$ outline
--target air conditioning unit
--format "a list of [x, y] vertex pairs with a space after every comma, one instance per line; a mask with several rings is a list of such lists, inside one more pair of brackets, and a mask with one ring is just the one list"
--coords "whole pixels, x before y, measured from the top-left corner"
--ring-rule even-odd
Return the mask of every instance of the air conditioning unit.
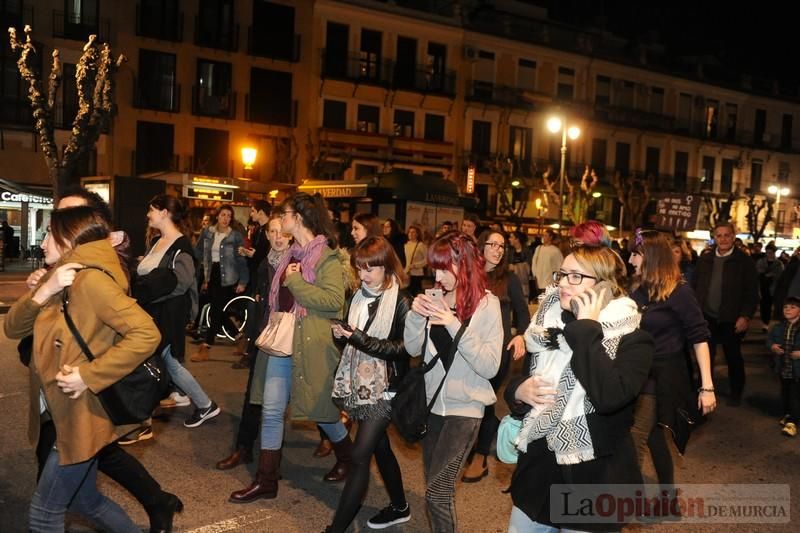
[[477, 61], [478, 57], [478, 52], [476, 48], [468, 45], [463, 46], [463, 56], [465, 60], [472, 61]]

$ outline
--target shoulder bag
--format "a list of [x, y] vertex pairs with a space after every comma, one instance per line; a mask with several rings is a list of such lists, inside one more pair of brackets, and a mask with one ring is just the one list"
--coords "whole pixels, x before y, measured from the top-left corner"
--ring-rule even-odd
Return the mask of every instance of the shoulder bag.
[[267, 323], [256, 340], [256, 346], [262, 351], [270, 355], [280, 357], [288, 357], [292, 355], [295, 320], [295, 316], [293, 312], [288, 312], [270, 311]]
[[[165, 397], [169, 386], [169, 375], [160, 353], [155, 353], [139, 365], [129, 374], [105, 389], [97, 395], [110, 420], [116, 425], [137, 424], [149, 418], [161, 399]], [[89, 361], [93, 361], [95, 357], [84, 340], [68, 312], [69, 292], [67, 287], [62, 292], [62, 309], [67, 325], [75, 339]], [[88, 268], [99, 270], [114, 279], [113, 275], [101, 268], [93, 266], [88, 266], [80, 270]]]

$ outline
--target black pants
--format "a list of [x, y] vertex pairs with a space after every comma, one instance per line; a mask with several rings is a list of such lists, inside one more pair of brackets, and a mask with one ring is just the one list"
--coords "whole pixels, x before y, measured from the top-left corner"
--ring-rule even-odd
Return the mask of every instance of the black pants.
[[197, 286], [199, 299], [198, 302], [198, 309], [197, 314], [193, 322], [194, 329], [197, 330], [199, 327], [203, 308], [208, 302], [208, 292], [201, 289], [204, 282], [204, 277], [202, 264], [199, 264], [197, 271]]
[[800, 380], [793, 378], [787, 379], [781, 378], [781, 395], [784, 414], [789, 415], [788, 421], [796, 423], [800, 423]]
[[393, 452], [386, 432], [391, 420], [383, 418], [360, 421], [352, 453], [352, 465], [336, 511], [332, 525], [332, 532], [344, 532], [353, 520], [367, 492], [370, 474], [370, 464], [373, 454], [376, 459], [376, 463], [393, 506], [399, 509], [405, 508], [406, 502], [402, 477], [399, 465]]
[[[479, 429], [474, 451], [485, 456], [489, 455], [491, 451], [491, 446], [494, 441], [500, 422], [495, 413], [495, 404], [485, 406], [483, 417]], [[500, 366], [496, 375], [490, 381], [495, 393], [499, 390], [506, 376], [511, 360], [511, 352], [505, 348], [509, 341], [504, 341], [503, 351]]]
[[250, 403], [250, 389], [254, 374], [255, 362], [255, 357], [250, 357], [250, 363], [249, 374], [247, 384], [237, 436], [236, 447], [251, 450], [255, 442], [259, 435], [261, 427], [261, 405]]
[[[137, 459], [123, 450], [117, 443], [111, 443], [97, 453], [98, 469], [121, 486], [137, 499], [145, 509], [160, 504], [164, 496], [160, 485]], [[36, 450], [38, 467], [37, 480], [41, 473], [48, 455], [56, 440], [56, 430], [53, 422], [49, 421], [42, 424]]]
[[210, 315], [210, 326], [206, 333], [205, 343], [209, 345], [213, 345], [216, 337], [221, 328], [223, 317], [223, 308], [227, 302], [233, 298], [234, 294], [235, 285], [224, 287], [221, 284], [221, 273], [219, 263], [213, 263], [208, 285], [208, 293], [211, 306]]
[[732, 398], [740, 398], [744, 388], [746, 379], [743, 359], [741, 351], [741, 344], [744, 334], [735, 332], [735, 323], [731, 322], [718, 323], [716, 319], [706, 316], [711, 334], [710, 352], [711, 358], [711, 370], [713, 375], [716, 347], [719, 343], [722, 345], [728, 368], [729, 380]]
[[771, 280], [767, 280], [761, 283], [760, 316], [764, 326], [768, 326], [771, 319], [773, 302], [772, 294], [770, 292]]

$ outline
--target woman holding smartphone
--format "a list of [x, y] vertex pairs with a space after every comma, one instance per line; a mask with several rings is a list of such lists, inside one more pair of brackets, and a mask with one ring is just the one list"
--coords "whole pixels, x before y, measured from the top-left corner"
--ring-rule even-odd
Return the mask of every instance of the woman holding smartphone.
[[404, 338], [407, 351], [414, 356], [422, 355], [426, 363], [439, 356], [435, 365], [425, 376], [428, 401], [432, 401], [442, 381], [441, 393], [436, 397], [428, 422], [428, 432], [422, 442], [426, 486], [426, 502], [433, 532], [454, 532], [458, 530], [455, 503], [455, 483], [476, 437], [486, 406], [495, 403], [496, 399], [490, 380], [497, 374], [502, 356], [503, 331], [499, 299], [488, 291], [484, 262], [474, 239], [460, 232], [451, 231], [438, 238], [428, 249], [428, 263], [434, 271], [438, 289], [442, 295], [420, 294], [415, 297], [405, 325]]
[[405, 496], [401, 472], [386, 432], [391, 420], [391, 391], [408, 370], [408, 356], [404, 347], [403, 330], [411, 299], [401, 289], [408, 281], [399, 259], [388, 240], [378, 237], [368, 237], [356, 247], [352, 256], [352, 264], [361, 280], [361, 288], [352, 296], [345, 321], [333, 320], [332, 329], [335, 337], [347, 341], [335, 376], [332, 396], [335, 403], [345, 410], [351, 419], [359, 422], [352, 455], [352, 465], [332, 523], [326, 531], [333, 532], [344, 532], [353, 520], [366, 494], [370, 475], [370, 464], [373, 454], [390, 499], [390, 505], [367, 522], [368, 527], [381, 529], [410, 520], [410, 512]]
[[629, 430], [635, 401], [650, 369], [653, 347], [652, 336], [638, 328], [640, 317], [635, 302], [623, 294], [626, 267], [617, 253], [607, 247], [578, 246], [569, 254], [553, 277], [556, 284], [548, 286], [534, 318], [525, 334], [527, 350], [532, 354], [530, 366], [522, 377], [512, 380], [506, 388], [505, 396], [513, 413], [525, 417], [515, 443], [520, 452], [510, 488], [513, 504], [508, 531], [516, 533], [563, 528], [581, 530], [618, 531], [623, 525], [618, 523], [574, 524], [551, 517], [550, 488], [557, 484], [641, 484], [642, 480]]

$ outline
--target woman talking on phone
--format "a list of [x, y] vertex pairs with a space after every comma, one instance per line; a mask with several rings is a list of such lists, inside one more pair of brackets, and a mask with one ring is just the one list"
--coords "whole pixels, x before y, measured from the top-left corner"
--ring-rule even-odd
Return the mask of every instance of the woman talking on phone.
[[476, 437], [486, 405], [495, 404], [496, 398], [490, 381], [497, 373], [502, 357], [503, 330], [499, 299], [489, 292], [483, 259], [474, 239], [460, 232], [452, 231], [441, 235], [428, 249], [428, 264], [434, 270], [437, 288], [416, 296], [406, 322], [404, 333], [405, 346], [409, 354], [416, 356], [423, 355], [426, 364], [435, 357], [440, 357], [425, 377], [428, 402], [432, 401], [441, 383], [443, 388], [435, 399], [428, 421], [428, 431], [423, 441], [423, 459], [426, 482], [426, 501], [432, 528], [436, 533], [458, 531], [455, 503], [455, 483]]
[[346, 411], [351, 419], [359, 422], [352, 455], [352, 467], [349, 473], [332, 523], [326, 531], [332, 532], [344, 532], [353, 520], [367, 491], [370, 474], [370, 464], [373, 454], [390, 499], [390, 505], [368, 521], [368, 527], [382, 529], [411, 519], [399, 466], [392, 451], [386, 431], [391, 421], [390, 389], [404, 376], [408, 367], [408, 355], [404, 349], [403, 330], [411, 299], [401, 289], [407, 281], [402, 265], [389, 241], [380, 237], [367, 237], [353, 250], [352, 264], [361, 280], [361, 287], [352, 297], [345, 321], [333, 321], [332, 328], [335, 337], [347, 341], [334, 379], [333, 400]]
[[[520, 454], [510, 488], [513, 504], [508, 531], [512, 533], [553, 530], [567, 527], [578, 530], [618, 531], [622, 524], [570, 524], [566, 517], [551, 516], [550, 487], [560, 484], [642, 484], [630, 430], [635, 400], [647, 378], [652, 358], [653, 342], [649, 334], [639, 329], [640, 316], [635, 302], [624, 295], [623, 286], [626, 268], [619, 255], [607, 247], [578, 246], [563, 261], [560, 269], [552, 274], [556, 285], [548, 286], [525, 336], [527, 349], [532, 354], [530, 367], [524, 376], [511, 380], [504, 394], [513, 413], [524, 417], [516, 442]], [[559, 502], [553, 502], [553, 509], [559, 508]]]

